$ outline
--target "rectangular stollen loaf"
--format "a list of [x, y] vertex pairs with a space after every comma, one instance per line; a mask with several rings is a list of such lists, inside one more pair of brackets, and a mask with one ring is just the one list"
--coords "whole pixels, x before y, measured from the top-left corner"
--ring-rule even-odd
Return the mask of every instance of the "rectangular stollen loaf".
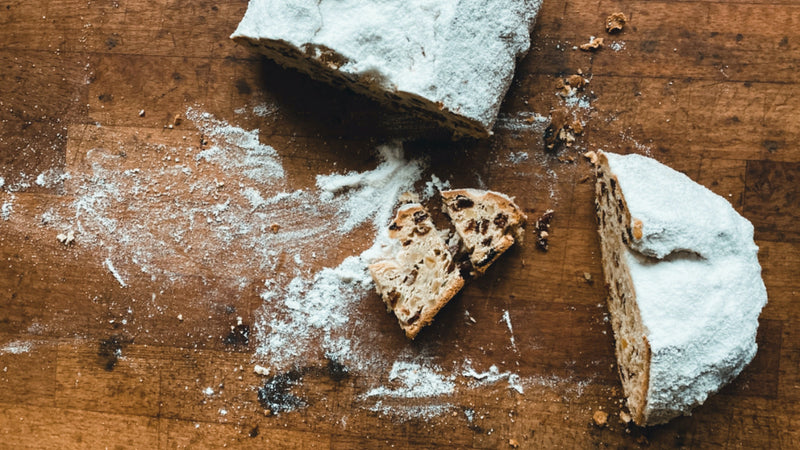
[[367, 96], [398, 109], [411, 111], [422, 118], [434, 121], [453, 131], [455, 136], [486, 137], [490, 134], [503, 98], [513, 78], [516, 63], [529, 49], [531, 31], [542, 0], [498, 0], [491, 2], [480, 0], [250, 0], [246, 14], [231, 37], [238, 42], [249, 45], [283, 66], [295, 69], [317, 80]]

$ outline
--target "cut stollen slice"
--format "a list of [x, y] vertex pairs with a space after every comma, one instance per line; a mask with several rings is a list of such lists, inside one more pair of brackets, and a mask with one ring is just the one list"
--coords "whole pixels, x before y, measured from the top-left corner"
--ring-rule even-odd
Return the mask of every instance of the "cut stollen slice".
[[464, 286], [464, 281], [456, 267], [446, 242], [436, 229], [428, 211], [418, 203], [408, 203], [399, 208], [393, 221], [389, 227], [389, 237], [393, 243], [390, 256], [368, 266], [377, 289], [389, 311], [393, 312], [408, 338], [414, 339], [420, 330], [431, 322], [437, 313]]
[[647, 157], [599, 152], [586, 154], [596, 166], [596, 207], [605, 280], [609, 290], [608, 305], [615, 338], [615, 350], [627, 405], [635, 422], [642, 426], [664, 423], [677, 416], [688, 413], [740, 373], [756, 354], [756, 335], [759, 314], [767, 300], [751, 223], [739, 215], [727, 201], [683, 174]]
[[473, 276], [481, 275], [496, 259], [516, 242], [521, 243], [527, 218], [526, 216], [510, 197], [498, 192], [473, 189], [458, 189], [441, 192], [445, 212], [449, 217], [455, 228], [469, 257]]

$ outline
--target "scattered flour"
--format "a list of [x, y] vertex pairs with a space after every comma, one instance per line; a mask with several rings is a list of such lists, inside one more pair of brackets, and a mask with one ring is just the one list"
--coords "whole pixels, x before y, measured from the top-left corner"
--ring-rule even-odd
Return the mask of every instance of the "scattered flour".
[[104, 264], [108, 269], [114, 277], [123, 288], [128, 287], [128, 285], [114, 266], [109, 257], [104, 262]]
[[0, 206], [0, 218], [7, 221], [10, 217], [13, 211], [13, 203], [15, 198], [12, 194], [7, 201], [3, 202]]
[[510, 342], [514, 350], [517, 350], [512, 324], [511, 323], [510, 314], [508, 310], [505, 310], [503, 314], [502, 319], [505, 323], [506, 324], [510, 334]]
[[22, 341], [16, 340], [18, 341], [13, 341], [6, 344], [0, 348], [0, 354], [20, 354], [30, 352], [34, 345], [30, 342]]
[[612, 41], [608, 46], [609, 48], [615, 52], [618, 52], [626, 48], [626, 44], [625, 41]]
[[525, 393], [522, 384], [522, 380], [518, 374], [510, 372], [500, 372], [498, 367], [495, 365], [490, 366], [488, 371], [484, 372], [478, 372], [472, 368], [470, 359], [466, 361], [466, 366], [461, 374], [462, 376], [476, 380], [476, 384], [480, 385], [493, 384], [501, 380], [506, 380], [509, 388], [514, 390], [521, 394]]
[[[376, 150], [380, 163], [369, 171], [317, 175], [315, 187], [297, 189], [285, 171], [279, 150], [260, 142], [259, 130], [246, 130], [191, 107], [184, 116], [198, 127], [201, 144], [121, 142], [113, 127], [89, 128], [94, 146], [82, 155], [80, 167], [70, 167], [62, 174], [41, 174], [42, 186], [58, 178], [72, 202], [43, 212], [40, 225], [61, 231], [74, 227], [82, 245], [99, 250], [101, 264], [122, 287], [141, 283], [171, 287], [182, 282], [184, 273], [199, 274], [202, 281], [219, 279], [219, 268], [232, 275], [227, 282], [234, 292], [248, 292], [255, 284], [262, 301], [251, 330], [255, 345], [254, 362], [276, 373], [329, 358], [336, 360], [353, 372], [376, 374], [388, 384], [370, 387], [358, 397], [373, 411], [403, 419], [438, 416], [455, 408], [447, 401], [460, 388], [475, 388], [504, 379], [516, 391], [541, 382], [498, 370], [479, 373], [468, 367], [446, 369], [433, 365], [420, 353], [378, 345], [379, 334], [363, 321], [362, 310], [374, 287], [366, 266], [387, 252], [391, 244], [386, 231], [399, 195], [423, 185], [425, 199], [451, 185], [432, 174], [425, 179], [426, 161], [405, 159], [401, 142], [387, 143]], [[372, 246], [329, 267], [311, 270], [313, 260], [333, 255], [348, 245], [353, 233], [373, 235]], [[13, 193], [2, 207], [3, 220], [12, 213]], [[212, 308], [216, 297], [211, 293], [197, 301]], [[509, 317], [504, 318], [513, 343], [516, 347]], [[137, 149], [120, 155], [127, 145]], [[215, 390], [206, 387], [204, 394], [213, 395]], [[476, 382], [464, 384], [464, 377]], [[152, 160], [161, 161], [154, 169]]]
[[523, 111], [513, 115], [500, 115], [497, 120], [495, 128], [519, 132], [524, 131], [543, 134], [550, 121], [549, 117], [544, 116], [537, 113], [527, 111]]
[[35, 184], [42, 187], [48, 188], [52, 188], [60, 184], [70, 176], [64, 173], [59, 170], [54, 169], [50, 169], [43, 172], [38, 175], [35, 180]]
[[442, 369], [435, 367], [426, 367], [418, 363], [399, 361], [395, 361], [388, 377], [388, 381], [399, 384], [397, 388], [377, 387], [364, 394], [362, 398], [378, 397], [411, 398], [434, 397], [453, 394], [455, 390], [454, 375], [445, 376], [440, 373]]

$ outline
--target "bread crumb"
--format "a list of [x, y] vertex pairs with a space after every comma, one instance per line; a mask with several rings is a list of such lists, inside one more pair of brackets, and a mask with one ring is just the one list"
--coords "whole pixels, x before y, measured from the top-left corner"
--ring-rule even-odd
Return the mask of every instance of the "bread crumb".
[[584, 272], [583, 276], [587, 283], [591, 284], [593, 283], [593, 279], [591, 273], [588, 272]]
[[622, 31], [623, 28], [627, 21], [627, 17], [621, 12], [616, 13], [612, 14], [606, 19], [606, 31], [611, 34], [612, 33], [616, 33]]
[[65, 233], [61, 233], [56, 236], [56, 239], [60, 242], [66, 246], [68, 246], [74, 242], [75, 240], [75, 236], [73, 231], [71, 230], [70, 230]]
[[627, 425], [628, 424], [632, 421], [632, 417], [628, 413], [624, 411], [620, 411], [619, 415], [620, 419], [623, 423]]
[[589, 160], [592, 164], [597, 164], [598, 160], [597, 154], [594, 151], [590, 151], [583, 154], [583, 156]]
[[173, 118], [172, 123], [173, 126], [179, 126], [182, 122], [182, 118], [180, 114], [176, 114]]
[[[574, 141], [574, 137], [566, 130], [569, 113], [565, 108], [560, 108], [555, 110], [551, 114], [551, 119], [550, 124], [545, 131], [544, 136], [545, 150], [556, 152], [562, 144], [569, 143], [570, 146]], [[572, 138], [570, 142], [570, 137]]]
[[577, 88], [582, 88], [587, 84], [587, 80], [585, 78], [578, 74], [574, 74], [574, 75], [569, 76], [566, 81], [571, 86]]
[[534, 228], [537, 235], [537, 247], [541, 250], [546, 252], [549, 248], [549, 240], [548, 242], [550, 225], [554, 212], [553, 210], [548, 209], [536, 222]]
[[270, 372], [270, 370], [269, 369], [264, 367], [257, 364], [254, 367], [254, 373], [261, 376], [268, 376]]
[[274, 233], [276, 233], [279, 231], [280, 227], [280, 225], [276, 223], [272, 223], [270, 226], [270, 230]]
[[595, 51], [599, 49], [603, 46], [604, 39], [599, 37], [595, 37], [591, 36], [589, 42], [581, 45], [579, 48], [584, 51]]
[[607, 425], [608, 413], [605, 412], [601, 410], [596, 410], [593, 416], [593, 421], [596, 426], [601, 427], [601, 428], [606, 426]]
[[142, 109], [138, 112], [138, 116], [140, 117], [144, 117], [145, 115], [146, 114], [144, 109]]
[[574, 120], [570, 125], [570, 127], [574, 133], [578, 135], [582, 134], [584, 130], [583, 125], [579, 120]]
[[181, 321], [181, 323], [184, 319], [182, 315], [183, 314], [178, 314], [177, 316], [177, 320]]
[[508, 442], [510, 447], [514, 448], [518, 448], [519, 446], [519, 442], [515, 439], [511, 438]]

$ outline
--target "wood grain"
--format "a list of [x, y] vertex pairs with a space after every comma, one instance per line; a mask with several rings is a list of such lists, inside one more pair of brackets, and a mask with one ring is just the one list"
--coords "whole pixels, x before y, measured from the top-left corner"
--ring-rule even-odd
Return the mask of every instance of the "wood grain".
[[[528, 56], [521, 60], [494, 136], [487, 141], [450, 141], [446, 132], [361, 98], [313, 82], [237, 46], [228, 38], [246, 9], [246, 1], [131, 0], [93, 1], [0, 0], [0, 205], [6, 205], [0, 225], [0, 447], [19, 448], [400, 448], [444, 446], [458, 448], [539, 448], [650, 447], [796, 448], [800, 442], [800, 285], [799, 96], [800, 8], [794, 0], [679, 1], [545, 0]], [[310, 339], [302, 365], [269, 374], [295, 380], [287, 392], [304, 405], [292, 412], [268, 411], [258, 394], [269, 378], [254, 374], [264, 310], [265, 279], [291, 280], [294, 254], [287, 250], [265, 267], [253, 258], [246, 242], [216, 240], [212, 226], [186, 227], [181, 208], [210, 208], [245, 179], [195, 158], [210, 137], [186, 115], [190, 108], [245, 130], [258, 130], [260, 142], [276, 149], [286, 176], [275, 189], [313, 190], [317, 175], [370, 170], [379, 163], [374, 147], [395, 137], [405, 139], [406, 156], [427, 160], [426, 176], [433, 174], [455, 186], [484, 186], [514, 195], [532, 220], [549, 208], [555, 209], [549, 252], [537, 250], [532, 239], [501, 258], [484, 277], [469, 284], [412, 343], [407, 341], [374, 292], [359, 300], [351, 337], [364, 337], [383, 354], [368, 370], [336, 370], [335, 362]], [[754, 226], [769, 302], [761, 315], [756, 358], [735, 381], [688, 416], [646, 430], [620, 422], [621, 395], [605, 301], [588, 164], [579, 154], [597, 149], [648, 154], [676, 168], [730, 201]], [[453, 395], [422, 399], [374, 398], [364, 394], [377, 386], [393, 386], [388, 373], [396, 355], [413, 355], [455, 375], [467, 360], [479, 373], [493, 365], [526, 381], [522, 395], [502, 382], [478, 386], [473, 378], [454, 375]], [[590, 80], [582, 95], [586, 105], [571, 111], [586, 124], [574, 147], [555, 155], [543, 152], [542, 129], [524, 119], [568, 106], [556, 93], [556, 79], [580, 71]], [[367, 224], [329, 244], [298, 250], [308, 277], [370, 247], [375, 233]], [[67, 224], [75, 225], [89, 195], [114, 183], [122, 200], [98, 204], [111, 232], [80, 235], [69, 247], [56, 240]], [[167, 244], [152, 252], [123, 243], [112, 222], [151, 233], [137, 245]], [[606, 35], [605, 16], [619, 10], [630, 18], [622, 34]], [[270, 211], [287, 228], [304, 224], [290, 209]], [[595, 53], [576, 50], [593, 35], [606, 37], [606, 46]], [[137, 197], [127, 169], [149, 181], [147, 196]], [[608, 427], [594, 427], [590, 417], [597, 409], [610, 412]], [[408, 410], [441, 404], [445, 412], [427, 417]], [[192, 173], [174, 177], [177, 156]], [[228, 181], [221, 191], [201, 189], [216, 180]], [[56, 177], [54, 182], [36, 182], [44, 173]], [[234, 208], [247, 206], [229, 194]]]

